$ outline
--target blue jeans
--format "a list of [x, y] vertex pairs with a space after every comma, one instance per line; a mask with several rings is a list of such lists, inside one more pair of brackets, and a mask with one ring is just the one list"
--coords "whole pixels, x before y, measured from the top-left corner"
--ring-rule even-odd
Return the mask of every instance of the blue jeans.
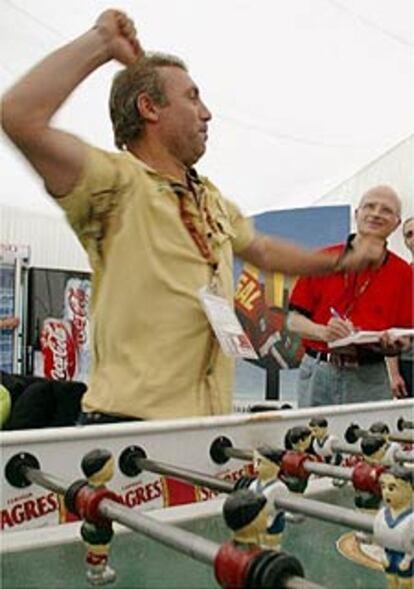
[[371, 402], [387, 400], [392, 400], [392, 393], [386, 366], [384, 361], [352, 367], [340, 367], [305, 354], [302, 359], [299, 370], [298, 383], [298, 407], [306, 407]]

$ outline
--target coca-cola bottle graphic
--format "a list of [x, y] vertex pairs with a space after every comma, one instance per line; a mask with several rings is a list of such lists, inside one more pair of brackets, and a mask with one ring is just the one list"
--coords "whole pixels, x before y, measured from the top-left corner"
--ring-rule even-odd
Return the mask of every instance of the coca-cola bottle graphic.
[[77, 363], [76, 380], [87, 381], [90, 364], [90, 332], [89, 311], [90, 295], [91, 289], [90, 280], [72, 277], [66, 282], [64, 296], [64, 320], [70, 324], [72, 336], [75, 344], [76, 349]]
[[56, 380], [72, 380], [75, 374], [77, 363], [75, 342], [72, 335], [71, 325], [62, 319], [46, 318], [43, 323], [40, 335], [40, 343], [43, 360], [43, 367], [44, 377]]

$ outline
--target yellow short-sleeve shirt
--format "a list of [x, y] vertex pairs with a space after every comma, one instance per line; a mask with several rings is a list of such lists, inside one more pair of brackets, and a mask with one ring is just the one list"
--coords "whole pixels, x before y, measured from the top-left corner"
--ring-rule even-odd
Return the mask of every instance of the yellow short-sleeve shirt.
[[179, 198], [186, 198], [187, 211], [193, 223], [209, 245], [217, 261], [220, 288], [230, 302], [233, 297], [233, 256], [247, 247], [254, 238], [253, 228], [236, 206], [223, 198], [218, 190], [205, 178], [195, 178], [192, 191], [183, 186], [177, 193], [177, 184], [149, 168], [129, 153], [111, 153], [86, 146], [87, 155], [83, 173], [71, 193], [57, 201], [66, 212], [67, 218], [88, 254], [93, 271], [92, 338], [93, 365], [88, 389], [83, 398], [83, 410], [143, 418], [167, 418], [231, 413], [233, 381], [233, 362], [221, 352], [200, 304], [198, 290], [209, 283], [213, 272], [180, 215]]

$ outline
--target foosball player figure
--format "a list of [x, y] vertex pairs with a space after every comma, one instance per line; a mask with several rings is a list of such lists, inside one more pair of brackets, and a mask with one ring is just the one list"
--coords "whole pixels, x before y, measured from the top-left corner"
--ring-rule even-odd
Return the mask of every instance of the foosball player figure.
[[389, 439], [390, 433], [390, 429], [386, 423], [382, 422], [374, 422], [369, 428], [369, 432], [374, 435], [381, 436], [386, 440], [386, 445], [384, 449], [384, 454], [382, 460], [382, 462], [390, 466], [396, 463], [395, 456], [396, 451], [400, 450], [401, 446], [396, 442], [391, 442]]
[[284, 579], [294, 576], [305, 576], [300, 562], [294, 557], [274, 550], [263, 550], [260, 546], [263, 535], [266, 531], [268, 515], [267, 508], [267, 500], [264, 494], [255, 492], [249, 489], [236, 490], [226, 498], [223, 507], [223, 516], [226, 524], [232, 532], [232, 539], [222, 544], [215, 559], [214, 568], [216, 578], [220, 585], [226, 589], [235, 589], [250, 588], [261, 589], [284, 586]]
[[286, 450], [292, 450], [300, 452], [305, 452], [310, 454], [314, 454], [312, 447], [312, 432], [309, 427], [303, 426], [296, 426], [289, 429], [286, 434], [284, 441]]
[[226, 524], [232, 531], [232, 541], [234, 545], [243, 550], [257, 549], [260, 544], [263, 533], [266, 529], [267, 523], [268, 513], [266, 509], [267, 501], [265, 494], [246, 489], [235, 492], [229, 495], [223, 505], [223, 516]]
[[[87, 553], [86, 557], [87, 571], [86, 575], [89, 582], [94, 585], [102, 585], [114, 582], [116, 578], [116, 573], [108, 564], [108, 557], [111, 540], [113, 536], [113, 528], [111, 522], [105, 522], [98, 524], [85, 521], [81, 527], [81, 535], [87, 547]], [[88, 486], [94, 490], [105, 487], [106, 483], [112, 479], [114, 471], [114, 459], [111, 453], [107, 450], [92, 450], [84, 456], [81, 463], [81, 468], [88, 482]]]
[[387, 443], [384, 437], [377, 436], [367, 436], [361, 440], [361, 451], [363, 456], [363, 460], [355, 465], [353, 469], [352, 480], [354, 488], [356, 492], [354, 502], [357, 508], [368, 510], [377, 510], [381, 502], [381, 491], [379, 481], [381, 475], [388, 468], [382, 462], [384, 456], [387, 448]]
[[340, 464], [342, 460], [342, 456], [338, 453], [334, 452], [333, 447], [338, 441], [337, 437], [328, 433], [328, 422], [326, 418], [319, 416], [311, 419], [308, 424], [312, 434], [311, 446], [313, 453], [322, 458], [328, 464], [332, 462], [336, 465]]
[[[374, 527], [376, 534], [381, 536], [385, 545], [392, 539], [397, 540], [413, 534], [414, 526], [414, 471], [399, 465], [394, 465], [380, 476], [380, 483], [384, 506], [376, 516]], [[414, 589], [414, 554], [385, 548], [384, 567], [389, 589]]]
[[253, 456], [255, 469], [257, 473], [257, 477], [253, 479], [248, 487], [256, 493], [263, 493], [267, 499], [267, 505], [268, 517], [266, 529], [263, 533], [261, 543], [265, 546], [276, 549], [280, 546], [282, 534], [286, 524], [285, 512], [274, 507], [273, 499], [275, 495], [285, 491], [286, 487], [278, 478], [284, 454], [284, 450], [276, 450], [265, 445], [254, 450]]
[[286, 450], [283, 458], [279, 477], [292, 493], [303, 493], [308, 485], [309, 474], [304, 470], [303, 465], [306, 460], [319, 460], [311, 448], [312, 440], [312, 432], [307, 426], [295, 426], [287, 431], [284, 442]]

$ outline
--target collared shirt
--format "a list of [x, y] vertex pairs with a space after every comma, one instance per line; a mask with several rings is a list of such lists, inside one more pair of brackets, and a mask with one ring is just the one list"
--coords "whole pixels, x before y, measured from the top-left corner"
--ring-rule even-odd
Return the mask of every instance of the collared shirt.
[[87, 252], [93, 270], [92, 285], [92, 320], [93, 366], [88, 389], [83, 399], [83, 410], [144, 418], [166, 418], [229, 413], [232, 407], [233, 362], [221, 352], [208, 323], [197, 295], [199, 289], [212, 281], [213, 269], [201, 252], [180, 215], [179, 199], [186, 199], [186, 210], [198, 232], [207, 243], [218, 265], [217, 272], [219, 287], [223, 295], [232, 303], [233, 295], [233, 252], [238, 253], [249, 245], [254, 236], [252, 227], [235, 206], [223, 198], [214, 185], [205, 178], [192, 177], [191, 189], [149, 168], [130, 153], [113, 154], [87, 146], [87, 160], [81, 177], [71, 193], [57, 201], [65, 210], [69, 221]]
[[[385, 260], [378, 269], [368, 268], [359, 272], [327, 274], [323, 276], [301, 277], [296, 283], [290, 298], [289, 309], [298, 311], [316, 323], [326, 325], [331, 317], [331, 308], [335, 309], [341, 316], [349, 318], [356, 328], [367, 330], [385, 330], [392, 327], [413, 327], [413, 292], [412, 271], [408, 263], [388, 250]], [[326, 352], [328, 348], [325, 342], [303, 338], [304, 347]], [[324, 251], [341, 253], [348, 244], [341, 244], [328, 247]]]

